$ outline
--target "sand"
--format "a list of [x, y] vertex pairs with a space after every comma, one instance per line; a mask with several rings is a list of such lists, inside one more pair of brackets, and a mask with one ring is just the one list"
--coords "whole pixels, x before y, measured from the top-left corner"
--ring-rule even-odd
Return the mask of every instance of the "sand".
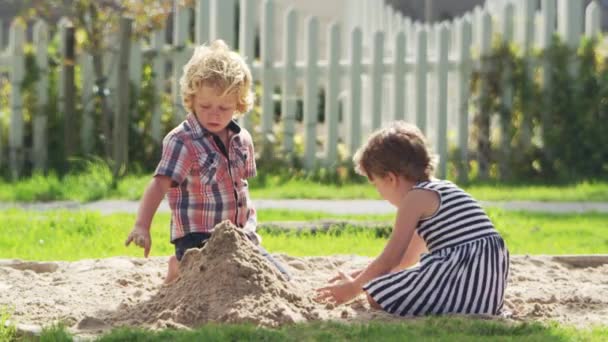
[[[317, 320], [333, 320], [351, 322], [374, 320], [396, 320], [403, 319], [370, 309], [363, 295], [345, 305], [335, 307], [313, 301], [314, 289], [321, 286], [339, 270], [350, 271], [363, 267], [371, 260], [367, 257], [340, 255], [325, 257], [293, 257], [285, 255], [274, 255], [293, 276], [290, 282], [263, 257], [241, 231], [228, 224], [222, 224], [203, 249], [187, 251], [180, 266], [182, 276], [168, 286], [162, 284], [167, 265], [167, 257], [139, 258], [119, 257], [71, 262], [28, 262], [17, 260], [0, 260], [0, 307], [7, 306], [13, 310], [13, 322], [23, 330], [35, 330], [44, 325], [61, 322], [76, 334], [97, 334], [119, 326], [134, 326], [152, 328], [193, 328], [209, 322], [246, 323], [275, 328], [285, 324]], [[574, 258], [543, 256], [517, 256], [512, 256], [511, 273], [507, 290], [504, 318], [520, 321], [553, 321], [578, 327], [585, 327], [608, 323], [608, 258], [604, 256]]]

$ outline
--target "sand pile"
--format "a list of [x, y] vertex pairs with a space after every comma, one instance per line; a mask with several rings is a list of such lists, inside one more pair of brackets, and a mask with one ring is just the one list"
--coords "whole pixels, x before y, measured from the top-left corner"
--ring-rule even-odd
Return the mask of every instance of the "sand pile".
[[313, 302], [311, 292], [298, 288], [294, 282], [287, 281], [271, 262], [267, 260], [247, 238], [242, 231], [226, 221], [216, 226], [212, 236], [203, 248], [188, 250], [180, 264], [180, 277], [174, 282], [160, 288], [157, 294], [144, 303], [118, 311], [103, 320], [112, 325], [117, 323], [133, 325], [172, 326], [180, 326], [195, 327], [207, 322], [253, 323], [253, 324], [273, 327], [288, 323], [319, 319], [318, 304]]

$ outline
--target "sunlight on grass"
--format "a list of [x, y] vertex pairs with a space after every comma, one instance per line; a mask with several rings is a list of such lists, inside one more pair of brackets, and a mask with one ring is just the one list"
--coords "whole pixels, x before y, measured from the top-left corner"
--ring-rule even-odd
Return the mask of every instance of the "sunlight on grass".
[[[287, 325], [274, 329], [244, 325], [209, 323], [197, 329], [169, 329], [154, 331], [137, 328], [118, 328], [100, 337], [98, 342], [129, 341], [329, 341], [405, 341], [409, 340], [456, 341], [604, 341], [608, 336], [608, 327], [598, 327], [591, 329], [579, 329], [553, 324], [510, 322], [498, 320], [483, 320], [461, 317], [425, 317], [427, 318], [408, 319], [392, 322], [373, 321], [364, 323], [313, 322]], [[51, 330], [42, 336], [42, 340], [67, 341], [66, 337], [60, 335], [57, 330]]]
[[[97, 212], [83, 211], [78, 212], [58, 211], [33, 212], [14, 209], [0, 212], [0, 220], [3, 224], [3, 232], [0, 236], [0, 258], [16, 258], [30, 260], [73, 260], [124, 255], [142, 257], [143, 251], [134, 247], [124, 248], [124, 241], [135, 220], [135, 214], [115, 214], [104, 216]], [[548, 214], [511, 212], [495, 209], [488, 211], [497, 228], [503, 235], [512, 254], [608, 254], [608, 214]], [[258, 215], [263, 222], [279, 221], [283, 220], [313, 222], [320, 219], [347, 220], [351, 222], [382, 222], [386, 228], [369, 228], [353, 223], [354, 227], [340, 230], [319, 231], [315, 234], [292, 230], [286, 231], [275, 228], [260, 228], [263, 244], [270, 252], [279, 252], [297, 256], [310, 255], [353, 254], [374, 256], [382, 249], [388, 236], [393, 219], [391, 215], [331, 215], [315, 212], [261, 210]], [[153, 246], [151, 256], [174, 254], [173, 245], [169, 243], [169, 214], [158, 214], [155, 219], [152, 228]]]
[[0, 306], [0, 341], [12, 341], [15, 337], [16, 333], [16, 329], [15, 325], [10, 322], [11, 316], [11, 310], [3, 306]]
[[[0, 180], [0, 201], [21, 202], [71, 200], [84, 202], [110, 198], [136, 200], [140, 199], [146, 186], [151, 178], [152, 174], [129, 175], [119, 180], [116, 187], [112, 187], [112, 172], [107, 165], [99, 161], [83, 161], [81, 171], [69, 174], [62, 178], [52, 173], [47, 176], [36, 174], [31, 177], [14, 183]], [[356, 178], [345, 183], [326, 181], [320, 182], [308, 177], [289, 175], [284, 172], [278, 174], [261, 174], [249, 180], [251, 197], [257, 199], [381, 199], [374, 187], [361, 178]], [[556, 185], [508, 184], [492, 183], [494, 184], [475, 183], [464, 187], [478, 200], [495, 201], [529, 200], [534, 201], [608, 201], [608, 182], [581, 182], [576, 184]]]

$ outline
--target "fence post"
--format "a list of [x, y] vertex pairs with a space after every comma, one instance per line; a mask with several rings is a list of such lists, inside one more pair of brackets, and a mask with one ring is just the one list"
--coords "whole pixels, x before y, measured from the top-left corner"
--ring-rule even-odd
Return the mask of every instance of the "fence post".
[[124, 17], [120, 18], [119, 37], [120, 41], [119, 45], [118, 68], [119, 81], [117, 85], [118, 107], [114, 117], [113, 134], [113, 173], [114, 179], [123, 173], [128, 163], [128, 149], [129, 105], [130, 94], [129, 75], [129, 66], [131, 42], [131, 31], [132, 19]]
[[312, 170], [315, 164], [316, 150], [316, 128], [318, 112], [318, 33], [318, 19], [315, 17], [309, 17], [306, 22], [307, 32], [307, 42], [305, 79], [304, 102], [304, 113], [303, 118], [304, 124], [305, 146], [304, 167], [308, 170]]
[[284, 52], [284, 65], [282, 94], [281, 101], [281, 115], [283, 120], [284, 130], [283, 149], [286, 155], [290, 155], [293, 153], [294, 145], [295, 125], [297, 101], [296, 103], [296, 70], [297, 26], [298, 16], [296, 11], [292, 7], [285, 17], [284, 23], [285, 33], [283, 42]]
[[261, 57], [262, 70], [261, 71], [262, 93], [261, 104], [262, 109], [261, 116], [261, 130], [264, 143], [263, 150], [265, 154], [270, 153], [273, 130], [274, 112], [273, 100], [274, 86], [274, 76], [273, 72], [274, 64], [274, 3], [270, 0], [265, 0], [264, 3], [262, 26]]
[[395, 40], [394, 42], [395, 46], [393, 66], [393, 82], [394, 80], [393, 89], [393, 120], [405, 120], [405, 112], [407, 97], [405, 93], [405, 68], [406, 36], [403, 31], [399, 31], [395, 36]]
[[25, 32], [25, 23], [19, 19], [15, 19], [11, 24], [9, 32], [9, 44], [10, 78], [11, 90], [10, 105], [11, 109], [9, 139], [9, 161], [11, 172], [11, 177], [16, 180], [20, 175], [22, 170], [24, 159], [23, 111], [22, 104], [21, 87], [25, 74], [25, 59], [24, 54]]
[[327, 139], [325, 143], [326, 155], [326, 166], [336, 163], [337, 159], [338, 131], [338, 122], [339, 108], [338, 104], [339, 86], [341, 75], [339, 62], [340, 62], [341, 41], [340, 38], [340, 26], [334, 22], [329, 29], [329, 38], [327, 50], [329, 54], [328, 59], [329, 59], [328, 70], [327, 74], [328, 78], [325, 100], [325, 118], [327, 130], [326, 135]]
[[427, 75], [428, 71], [427, 60], [428, 56], [427, 49], [427, 33], [424, 28], [419, 28], [416, 32], [415, 79], [415, 111], [416, 123], [420, 130], [426, 135], [427, 133], [427, 115], [428, 117], [427, 108]]
[[361, 65], [362, 51], [362, 32], [359, 27], [355, 27], [351, 34], [350, 72], [349, 99], [348, 131], [347, 136], [350, 155], [353, 156], [361, 143], [361, 92], [362, 86], [361, 77], [362, 69]]
[[36, 63], [38, 67], [39, 77], [36, 87], [36, 107], [33, 119], [33, 149], [32, 153], [33, 161], [33, 167], [35, 171], [45, 171], [47, 164], [47, 140], [48, 102], [48, 55], [47, 51], [48, 47], [48, 25], [44, 22], [40, 20], [35, 23], [33, 30], [33, 44], [35, 48], [36, 59]]
[[384, 32], [377, 30], [373, 36], [373, 45], [372, 53], [373, 55], [371, 73], [371, 89], [372, 95], [370, 113], [372, 117], [372, 130], [376, 130], [381, 126], [382, 114], [383, 79], [384, 67], [383, 53], [384, 51]]
[[447, 120], [448, 116], [447, 105], [447, 93], [448, 71], [448, 28], [446, 24], [442, 24], [437, 32], [437, 38], [435, 42], [436, 46], [436, 53], [438, 57], [436, 70], [437, 94], [437, 109], [438, 131], [437, 148], [439, 156], [438, 175], [440, 179], [445, 179], [447, 175], [447, 159], [448, 155], [447, 136]]
[[472, 34], [470, 16], [465, 16], [464, 20], [456, 22], [456, 48], [459, 67], [457, 74], [457, 82], [459, 91], [457, 98], [457, 108], [459, 119], [458, 133], [459, 141], [458, 145], [460, 150], [460, 163], [458, 173], [459, 182], [464, 183], [468, 181], [469, 159], [469, 94], [470, 96], [469, 87], [471, 68], [471, 57], [470, 53], [471, 47], [471, 38]]

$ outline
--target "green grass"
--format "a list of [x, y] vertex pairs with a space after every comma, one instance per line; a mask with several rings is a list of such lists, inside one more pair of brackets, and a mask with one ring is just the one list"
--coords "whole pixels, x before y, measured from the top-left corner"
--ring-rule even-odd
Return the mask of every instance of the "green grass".
[[[81, 172], [68, 175], [61, 179], [53, 174], [45, 176], [39, 174], [13, 183], [0, 180], [0, 201], [9, 202], [17, 201], [22, 202], [66, 200], [72, 200], [85, 202], [108, 198], [139, 200], [151, 176], [150, 174], [128, 176], [120, 180], [114, 189], [110, 170], [104, 164], [91, 162]], [[319, 182], [310, 177], [281, 174], [260, 174], [249, 181], [252, 198], [301, 199], [380, 199], [374, 187], [360, 179], [340, 184], [334, 181]], [[542, 201], [608, 201], [608, 182], [603, 181], [555, 185], [482, 183], [469, 185], [465, 187], [473, 196], [480, 200], [493, 201], [527, 200]]]
[[[99, 337], [96, 341], [103, 342], [126, 341], [324, 341], [440, 341], [601, 341], [608, 339], [608, 327], [597, 327], [590, 329], [578, 329], [555, 325], [542, 325], [538, 323], [513, 323], [457, 317], [429, 317], [413, 320], [405, 320], [398, 322], [376, 322], [347, 324], [331, 322], [317, 322], [284, 326], [278, 329], [259, 328], [249, 325], [228, 325], [210, 324], [194, 330], [171, 330], [153, 331], [131, 328], [121, 328]], [[41, 341], [71, 341], [70, 336], [59, 329], [49, 329], [42, 334]]]
[[15, 338], [16, 334], [16, 327], [8, 321], [10, 321], [11, 313], [7, 307], [0, 306], [0, 341], [10, 341]]
[[[75, 260], [87, 258], [99, 258], [123, 255], [142, 256], [142, 250], [134, 247], [124, 248], [123, 242], [135, 219], [135, 214], [114, 214], [105, 216], [95, 212], [46, 211], [36, 212], [13, 209], [0, 212], [3, 232], [0, 236], [0, 258], [17, 258], [29, 260]], [[489, 213], [497, 228], [504, 236], [512, 254], [608, 254], [608, 214], [550, 214], [515, 212], [492, 209]], [[285, 253], [296, 256], [307, 256], [341, 254], [351, 254], [374, 256], [380, 252], [386, 242], [392, 220], [392, 215], [328, 215], [323, 213], [276, 210], [260, 210], [259, 217], [261, 222], [288, 220], [310, 222], [321, 218], [364, 222], [377, 221], [384, 223], [385, 228], [371, 229], [355, 224], [344, 229], [334, 229], [313, 233], [309, 231], [285, 231], [274, 228], [261, 229], [263, 244], [269, 251]], [[152, 228], [153, 249], [151, 255], [170, 255], [174, 253], [168, 234], [169, 214], [156, 215]]]

